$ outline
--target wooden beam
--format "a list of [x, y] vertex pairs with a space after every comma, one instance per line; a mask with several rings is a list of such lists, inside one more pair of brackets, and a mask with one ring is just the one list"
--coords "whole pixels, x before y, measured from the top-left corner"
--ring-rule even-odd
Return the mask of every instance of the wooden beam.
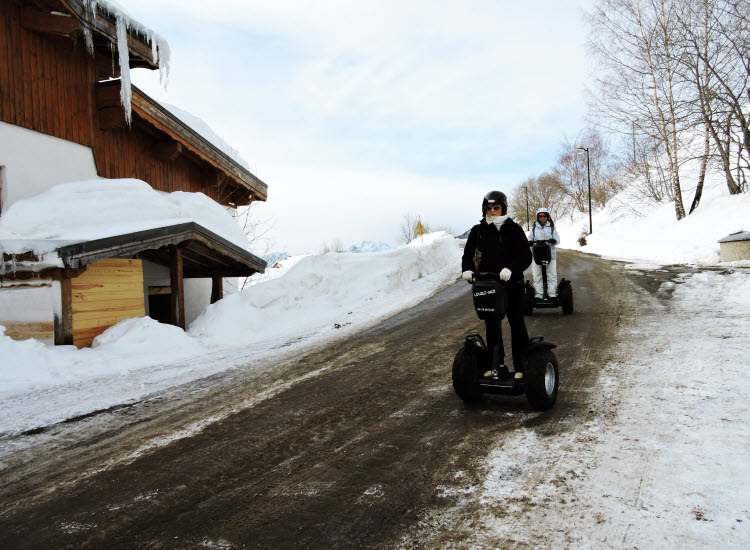
[[102, 109], [112, 107], [122, 107], [120, 93], [120, 85], [116, 84], [115, 85], [101, 86], [97, 86], [95, 89], [95, 99], [97, 108]]
[[118, 107], [110, 107], [98, 110], [99, 126], [101, 130], [114, 129], [112, 128], [124, 127], [126, 123], [124, 108], [120, 106]]
[[61, 301], [61, 317], [55, 314], [54, 319], [54, 339], [56, 345], [73, 345], [73, 321], [72, 298], [72, 280], [67, 277], [62, 277], [60, 281]]
[[171, 294], [171, 286], [148, 286], [148, 296], [155, 295], [160, 295]]
[[[259, 272], [259, 271], [242, 266], [237, 266], [235, 267], [227, 268], [220, 271], [222, 277], [248, 277]], [[204, 271], [202, 270], [192, 270], [185, 273], [185, 278], [212, 278], [217, 275], [217, 270]]]
[[[96, 80], [101, 81], [113, 78], [120, 78], [120, 69], [118, 61], [114, 60], [112, 56], [108, 56], [96, 51], [94, 55], [94, 66], [96, 74]], [[118, 95], [119, 93], [119, 87], [117, 87]]]
[[156, 158], [163, 161], [175, 161], [183, 152], [182, 144], [176, 141], [172, 141], [168, 141], [159, 143], [154, 146], [151, 151]]
[[21, 11], [21, 23], [22, 27], [29, 31], [60, 36], [68, 36], [79, 29], [81, 25], [77, 19], [68, 14], [41, 10], [31, 6], [24, 6]]
[[212, 277], [212, 283], [211, 304], [215, 303], [223, 298], [223, 279], [220, 277]]
[[185, 326], [184, 289], [183, 264], [182, 249], [177, 246], [170, 246], [171, 258], [170, 272], [171, 294], [171, 324], [178, 326], [184, 330]]

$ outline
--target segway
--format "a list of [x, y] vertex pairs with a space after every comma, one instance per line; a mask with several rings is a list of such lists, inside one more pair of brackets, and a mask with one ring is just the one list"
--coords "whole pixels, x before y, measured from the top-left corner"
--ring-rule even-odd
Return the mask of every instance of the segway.
[[553, 308], [562, 307], [563, 314], [571, 314], [573, 311], [573, 291], [571, 282], [563, 277], [558, 284], [558, 295], [554, 297], [550, 297], [548, 293], [547, 270], [547, 266], [551, 260], [551, 248], [548, 240], [535, 240], [532, 249], [534, 262], [542, 267], [543, 295], [541, 298], [537, 298], [535, 289], [531, 282], [526, 279], [524, 291], [524, 313], [532, 316], [534, 308]]
[[[452, 369], [452, 380], [455, 393], [465, 402], [474, 402], [481, 399], [482, 394], [510, 395], [517, 396], [525, 393], [530, 405], [537, 410], [544, 410], [552, 407], [558, 394], [559, 372], [557, 360], [552, 350], [556, 345], [537, 336], [530, 339], [525, 353], [523, 372], [512, 373], [500, 367], [500, 342], [495, 343], [492, 350], [488, 349], [480, 334], [471, 334], [466, 336], [464, 344], [455, 357]], [[505, 284], [519, 284], [502, 282], [497, 273], [477, 273], [473, 282], [472, 291], [475, 311], [481, 320], [502, 320], [505, 316], [508, 298]], [[492, 374], [488, 377], [483, 376], [488, 371]]]

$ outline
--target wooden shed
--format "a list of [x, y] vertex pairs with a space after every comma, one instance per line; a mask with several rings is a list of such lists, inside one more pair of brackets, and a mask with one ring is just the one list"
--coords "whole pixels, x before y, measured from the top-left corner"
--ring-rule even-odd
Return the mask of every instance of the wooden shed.
[[[194, 222], [179, 224], [68, 245], [55, 249], [64, 266], [38, 270], [39, 258], [32, 252], [12, 256], [4, 254], [3, 265], [13, 264], [13, 270], [5, 272], [3, 277], [15, 280], [33, 279], [51, 279], [59, 284], [61, 306], [54, 319], [54, 338], [56, 344], [73, 344], [79, 347], [89, 346], [96, 336], [122, 320], [147, 315], [147, 308], [159, 310], [148, 312], [157, 320], [185, 328], [185, 303], [184, 282], [185, 278], [212, 278], [211, 304], [223, 297], [221, 281], [223, 277], [249, 276], [265, 269], [265, 261]], [[149, 286], [144, 276], [144, 261], [164, 266], [169, 270], [169, 286]]]

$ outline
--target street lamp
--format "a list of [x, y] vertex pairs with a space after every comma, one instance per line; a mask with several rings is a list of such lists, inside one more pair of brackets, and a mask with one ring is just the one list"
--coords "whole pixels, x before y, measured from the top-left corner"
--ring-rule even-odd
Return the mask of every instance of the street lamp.
[[591, 203], [590, 180], [590, 168], [589, 147], [577, 146], [576, 148], [579, 153], [585, 150], [587, 158], [587, 166], [588, 188], [588, 192], [589, 214], [589, 234], [593, 233], [592, 232], [592, 210]]
[[529, 231], [529, 208], [528, 193], [528, 189], [527, 185], [524, 185], [525, 192], [526, 196], [526, 215], [527, 227], [527, 231]]

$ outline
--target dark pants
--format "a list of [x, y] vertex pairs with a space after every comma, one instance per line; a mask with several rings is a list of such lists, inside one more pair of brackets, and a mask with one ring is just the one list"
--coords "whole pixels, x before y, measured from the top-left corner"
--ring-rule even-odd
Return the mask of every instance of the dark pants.
[[[524, 290], [522, 282], [507, 282], [506, 287], [508, 301], [506, 315], [511, 331], [511, 341], [514, 372], [524, 372], [524, 358], [529, 339], [524, 320], [523, 304]], [[500, 363], [504, 363], [505, 354], [500, 321], [485, 320], [488, 352], [492, 353], [495, 342], [500, 344]]]

